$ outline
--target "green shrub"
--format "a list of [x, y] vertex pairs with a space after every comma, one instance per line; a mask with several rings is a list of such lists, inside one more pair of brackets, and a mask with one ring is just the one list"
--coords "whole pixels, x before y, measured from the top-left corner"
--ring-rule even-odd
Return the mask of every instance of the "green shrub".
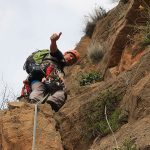
[[113, 150], [137, 150], [136, 145], [135, 143], [134, 145], [134, 141], [130, 139], [126, 139], [123, 144], [119, 149], [117, 148], [113, 148]]
[[97, 21], [105, 17], [106, 15], [106, 11], [101, 7], [95, 7], [93, 14], [89, 14], [89, 16], [86, 16], [85, 25], [86, 23], [85, 28], [83, 32], [85, 33], [85, 35], [91, 38], [95, 28]]
[[80, 86], [90, 85], [91, 84], [97, 82], [102, 81], [102, 75], [100, 73], [96, 72], [90, 72], [92, 73], [89, 73], [85, 74], [80, 76], [82, 77], [79, 77], [79, 82]]
[[100, 61], [103, 57], [105, 52], [104, 47], [97, 43], [91, 43], [89, 47], [88, 48], [88, 57], [92, 63], [96, 63], [100, 62]]
[[144, 47], [148, 45], [150, 45], [150, 33], [148, 33], [144, 38], [142, 42], [141, 41], [141, 46]]
[[150, 22], [147, 22], [147, 25], [145, 29], [145, 34], [143, 40], [141, 42], [141, 46], [146, 47], [144, 46], [150, 45]]
[[85, 120], [84, 133], [83, 132], [84, 138], [90, 139], [98, 136], [102, 136], [106, 135], [111, 132], [109, 128], [106, 120], [104, 110], [105, 112], [105, 105], [107, 108], [107, 116], [111, 127], [113, 131], [117, 130], [122, 124], [121, 115], [121, 110], [117, 108], [122, 97], [119, 96], [107, 90], [99, 95], [99, 97], [94, 101], [89, 104], [88, 103], [88, 108], [85, 110], [86, 112]]

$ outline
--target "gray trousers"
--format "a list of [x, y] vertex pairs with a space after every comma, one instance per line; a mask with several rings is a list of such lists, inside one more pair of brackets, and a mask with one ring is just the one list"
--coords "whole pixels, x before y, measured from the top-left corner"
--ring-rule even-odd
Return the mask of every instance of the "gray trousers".
[[[56, 110], [57, 111], [63, 106], [66, 100], [67, 99], [66, 94], [64, 90], [59, 90], [57, 91], [51, 95], [51, 92], [49, 97], [48, 97], [46, 102], [48, 103], [52, 106], [54, 103], [54, 106], [53, 107], [57, 107]], [[39, 101], [44, 97], [45, 91], [45, 87], [43, 83], [39, 81], [40, 82], [36, 81], [38, 82], [33, 83], [31, 86], [32, 93], [31, 91], [29, 98], [30, 100]], [[55, 111], [55, 108], [53, 108], [54, 109]]]

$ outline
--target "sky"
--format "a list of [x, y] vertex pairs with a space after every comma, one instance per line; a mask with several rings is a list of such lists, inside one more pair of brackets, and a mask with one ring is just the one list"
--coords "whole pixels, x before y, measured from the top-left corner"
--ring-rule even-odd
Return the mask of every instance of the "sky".
[[21, 89], [23, 85], [22, 81], [27, 78], [27, 73], [23, 69], [23, 65], [27, 57], [35, 50], [40, 49], [49, 48], [50, 41], [49, 39], [52, 34], [62, 32], [62, 35], [57, 43], [60, 50], [64, 52], [75, 47], [75, 46], [80, 40], [83, 35], [83, 31], [85, 24], [85, 18], [88, 14], [93, 12], [94, 8], [100, 6], [108, 10], [114, 7], [117, 3], [112, 3], [111, 0], [75, 0], [77, 1], [69, 0], [0, 0], [0, 85], [0, 92], [3, 87], [1, 81], [3, 80], [8, 86], [14, 90], [14, 92], [20, 94]]

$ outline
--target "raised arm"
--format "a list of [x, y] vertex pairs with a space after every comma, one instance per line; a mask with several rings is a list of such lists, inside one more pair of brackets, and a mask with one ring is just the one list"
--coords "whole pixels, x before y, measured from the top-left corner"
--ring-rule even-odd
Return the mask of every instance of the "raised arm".
[[55, 53], [57, 50], [57, 43], [56, 42], [60, 37], [62, 33], [61, 31], [59, 34], [55, 33], [50, 37], [51, 42], [50, 47], [50, 49], [51, 53]]

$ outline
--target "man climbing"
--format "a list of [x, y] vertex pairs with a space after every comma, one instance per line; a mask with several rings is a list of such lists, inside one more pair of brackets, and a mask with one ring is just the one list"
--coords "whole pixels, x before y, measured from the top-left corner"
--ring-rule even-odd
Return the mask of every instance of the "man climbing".
[[[39, 53], [34, 52], [32, 55], [32, 59], [36, 60], [39, 64], [34, 62], [34, 63], [28, 60], [31, 60], [31, 57], [29, 56], [25, 63], [24, 68], [27, 72], [29, 75], [27, 80], [25, 80], [24, 85], [25, 85], [22, 93], [23, 93], [25, 89], [29, 95], [29, 103], [35, 103], [39, 101], [44, 98], [44, 96], [48, 94], [48, 98], [47, 98], [46, 102], [51, 105], [52, 109], [57, 112], [63, 105], [65, 102], [67, 97], [65, 88], [64, 79], [64, 75], [65, 75], [63, 70], [65, 66], [69, 66], [74, 64], [75, 63], [79, 60], [79, 53], [75, 50], [71, 50], [64, 53], [64, 55], [58, 50], [56, 41], [59, 39], [62, 33], [61, 32], [58, 34], [54, 33], [50, 38], [51, 43], [50, 44], [50, 51], [46, 50], [42, 50], [38, 51]], [[42, 61], [40, 63], [39, 57], [41, 56]], [[30, 85], [30, 89], [29, 88]]]

